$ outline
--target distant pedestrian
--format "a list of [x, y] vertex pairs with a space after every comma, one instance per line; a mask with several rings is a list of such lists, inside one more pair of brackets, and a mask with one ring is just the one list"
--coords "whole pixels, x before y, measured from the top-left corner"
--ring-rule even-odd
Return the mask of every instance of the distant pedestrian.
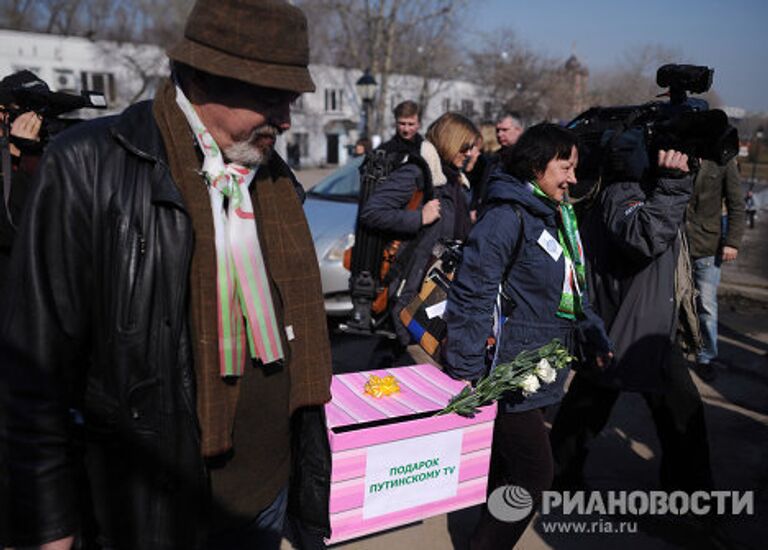
[[362, 137], [356, 141], [353, 151], [353, 157], [358, 157], [363, 156], [368, 153], [372, 150], [372, 143], [370, 139], [366, 137]]
[[756, 205], [753, 193], [752, 191], [747, 191], [745, 199], [745, 208], [747, 220], [750, 229], [754, 229], [754, 225], [756, 213]]
[[[687, 209], [685, 230], [688, 238], [695, 285], [698, 291], [697, 308], [702, 337], [702, 348], [697, 355], [695, 370], [704, 381], [712, 381], [717, 376], [713, 364], [717, 356], [717, 288], [720, 282], [722, 263], [736, 260], [745, 224], [744, 204], [742, 200], [740, 180], [735, 158], [723, 167], [714, 162], [703, 160], [694, 183], [693, 193]], [[726, 213], [722, 216], [724, 202]]]

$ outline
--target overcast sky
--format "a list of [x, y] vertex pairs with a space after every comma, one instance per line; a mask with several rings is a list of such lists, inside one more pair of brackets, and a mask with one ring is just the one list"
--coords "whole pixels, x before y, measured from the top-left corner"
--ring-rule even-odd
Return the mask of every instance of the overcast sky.
[[713, 88], [728, 106], [739, 107], [752, 111], [768, 111], [768, 0], [492, 0], [478, 0], [473, 4], [471, 25], [467, 25], [467, 31], [483, 32], [511, 28], [519, 39], [533, 50], [548, 56], [567, 58], [573, 51], [592, 72], [618, 65], [628, 48], [657, 44], [673, 48], [682, 54], [680, 62], [711, 66], [715, 69]]

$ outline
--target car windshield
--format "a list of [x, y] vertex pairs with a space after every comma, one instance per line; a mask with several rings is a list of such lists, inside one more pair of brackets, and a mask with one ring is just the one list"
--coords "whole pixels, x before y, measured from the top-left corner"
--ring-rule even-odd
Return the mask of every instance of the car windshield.
[[359, 196], [360, 186], [359, 168], [365, 157], [359, 157], [353, 159], [343, 167], [337, 170], [322, 180], [309, 191], [309, 195], [330, 200], [349, 201], [357, 201]]

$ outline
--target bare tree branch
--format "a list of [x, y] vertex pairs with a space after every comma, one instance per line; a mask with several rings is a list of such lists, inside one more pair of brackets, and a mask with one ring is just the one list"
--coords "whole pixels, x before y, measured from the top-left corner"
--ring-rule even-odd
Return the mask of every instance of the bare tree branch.
[[[470, 0], [303, 0], [300, 4], [310, 15], [313, 58], [330, 64], [361, 69], [369, 68], [379, 83], [379, 92], [374, 105], [371, 125], [373, 132], [380, 133], [387, 109], [386, 100], [391, 86], [390, 82], [392, 74], [405, 73], [423, 77], [455, 78], [458, 53], [453, 45], [459, 28], [458, 18]], [[419, 99], [427, 103], [439, 86], [430, 86], [425, 79]]]

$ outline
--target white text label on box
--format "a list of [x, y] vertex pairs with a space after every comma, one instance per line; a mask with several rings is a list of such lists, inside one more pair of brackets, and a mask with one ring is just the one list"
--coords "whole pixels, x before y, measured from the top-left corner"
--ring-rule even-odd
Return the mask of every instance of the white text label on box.
[[454, 497], [457, 493], [462, 439], [463, 431], [458, 429], [391, 442], [369, 447], [367, 453], [363, 518], [367, 519]]

